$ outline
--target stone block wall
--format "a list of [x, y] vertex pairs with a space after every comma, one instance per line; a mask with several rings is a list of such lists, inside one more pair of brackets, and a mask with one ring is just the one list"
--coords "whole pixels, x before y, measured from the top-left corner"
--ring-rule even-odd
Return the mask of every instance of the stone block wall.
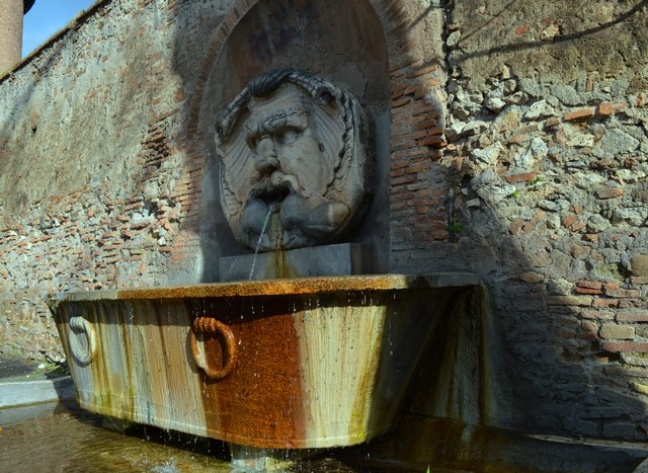
[[101, 1], [56, 35], [48, 44], [0, 81], [0, 252], [0, 347], [4, 353], [40, 358], [59, 359], [62, 354], [56, 331], [45, 304], [47, 296], [65, 291], [162, 285], [200, 280], [198, 222], [200, 185], [208, 156], [187, 145], [184, 136], [186, 90], [192, 86], [177, 70], [194, 70], [205, 45], [192, 36], [177, 38], [183, 29], [200, 32], [202, 24], [219, 23], [230, 5], [226, 3], [183, 2], [193, 12], [190, 16], [175, 2], [141, 1]]
[[[473, 271], [480, 275], [489, 296], [480, 342], [489, 391], [478, 407], [480, 422], [490, 425], [566, 435], [645, 440], [648, 428], [645, 418], [648, 396], [648, 183], [648, 109], [647, 1], [618, 2], [599, 0], [581, 8], [566, 0], [535, 2], [366, 0], [356, 4], [374, 14], [384, 32], [386, 72], [391, 96], [371, 103], [373, 118], [388, 116], [391, 124], [379, 129], [387, 164], [379, 210], [373, 216], [387, 272]], [[151, 0], [107, 0], [99, 3], [0, 82], [0, 351], [35, 357], [61, 357], [56, 334], [44, 302], [47, 295], [62, 291], [194, 283], [215, 279], [211, 267], [232, 239], [217, 212], [217, 198], [209, 183], [214, 169], [208, 98], [229, 101], [212, 68], [237, 59], [220, 54], [242, 18], [264, 1], [202, 0], [155, 2]], [[329, 63], [314, 72], [332, 76], [361, 96], [382, 97], [372, 87], [372, 72], [346, 69], [335, 76]], [[418, 407], [424, 413], [435, 411], [421, 400]], [[290, 57], [266, 65], [290, 63]]]
[[448, 143], [437, 162], [448, 174], [447, 204], [449, 240], [431, 249], [394, 253], [394, 266], [405, 268], [470, 268], [480, 273], [491, 294], [492, 319], [484, 329], [489, 347], [486, 354], [490, 382], [488, 400], [480, 415], [522, 429], [594, 437], [646, 440], [646, 386], [648, 382], [645, 315], [648, 308], [645, 261], [648, 253], [648, 125], [648, 69], [647, 2], [592, 2], [584, 9], [570, 2], [519, 3], [501, 2], [456, 2], [448, 11], [446, 30], [448, 76], [445, 136]]

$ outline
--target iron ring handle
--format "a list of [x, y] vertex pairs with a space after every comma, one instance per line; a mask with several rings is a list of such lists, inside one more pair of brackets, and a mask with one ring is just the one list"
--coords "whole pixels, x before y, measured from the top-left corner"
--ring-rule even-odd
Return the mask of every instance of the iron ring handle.
[[[69, 327], [69, 333], [68, 338], [70, 346], [70, 350], [73, 356], [80, 365], [84, 366], [90, 364], [94, 358], [96, 351], [96, 334], [90, 322], [84, 318], [79, 316], [75, 316], [70, 318], [68, 325]], [[86, 337], [87, 343], [84, 347], [77, 338], [80, 334]]]
[[[190, 334], [192, 355], [197, 366], [201, 368], [209, 378], [219, 380], [224, 378], [230, 374], [236, 362], [237, 356], [236, 338], [230, 327], [215, 319], [210, 317], [197, 317], [193, 323], [193, 327]], [[210, 367], [204, 354], [204, 351], [199, 349], [197, 335], [198, 333], [215, 334], [220, 334], [223, 338], [225, 342], [225, 346], [223, 352], [224, 365], [220, 369]]]

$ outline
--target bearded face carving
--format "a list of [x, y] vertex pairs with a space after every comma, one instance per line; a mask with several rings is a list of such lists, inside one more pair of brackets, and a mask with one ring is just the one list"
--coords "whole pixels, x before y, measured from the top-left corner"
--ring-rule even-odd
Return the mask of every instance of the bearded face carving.
[[266, 251], [319, 245], [338, 240], [362, 214], [369, 195], [368, 183], [367, 126], [364, 113], [359, 103], [345, 90], [309, 73], [295, 70], [280, 70], [260, 75], [251, 81], [227, 108], [217, 126], [216, 139], [217, 149], [221, 162], [220, 186], [223, 211], [237, 240], [248, 248]]

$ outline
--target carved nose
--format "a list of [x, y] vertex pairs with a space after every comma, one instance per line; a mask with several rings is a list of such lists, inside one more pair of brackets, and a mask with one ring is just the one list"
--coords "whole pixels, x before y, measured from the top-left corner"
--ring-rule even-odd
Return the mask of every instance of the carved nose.
[[257, 154], [262, 156], [269, 157], [276, 157], [276, 152], [273, 140], [268, 136], [263, 136], [258, 143], [256, 150]]
[[266, 174], [270, 173], [279, 167], [279, 163], [273, 141], [270, 137], [263, 137], [259, 142], [256, 149], [255, 158], [255, 167], [258, 172], [262, 174]]

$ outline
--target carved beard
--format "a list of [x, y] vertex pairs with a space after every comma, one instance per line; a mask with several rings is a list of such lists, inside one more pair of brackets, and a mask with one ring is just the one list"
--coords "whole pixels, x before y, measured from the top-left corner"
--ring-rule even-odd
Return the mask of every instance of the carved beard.
[[261, 251], [284, 250], [312, 245], [332, 238], [350, 215], [350, 209], [343, 203], [328, 200], [322, 197], [317, 198], [305, 196], [300, 187], [297, 177], [275, 170], [271, 175], [260, 178], [243, 208], [241, 226], [244, 242], [251, 248]]

